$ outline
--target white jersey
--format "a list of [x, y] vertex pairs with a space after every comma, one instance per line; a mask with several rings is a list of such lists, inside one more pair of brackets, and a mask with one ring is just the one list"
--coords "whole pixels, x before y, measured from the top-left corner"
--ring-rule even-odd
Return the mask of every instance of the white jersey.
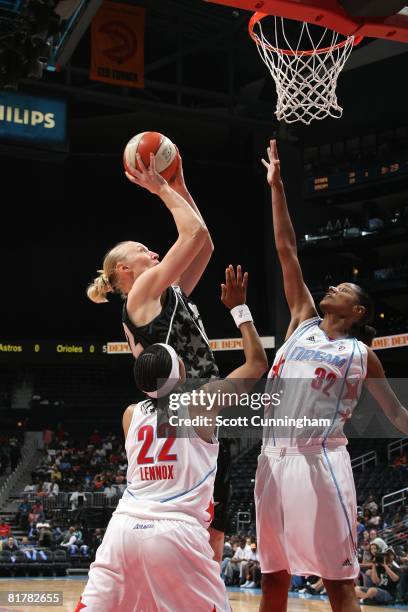
[[277, 400], [271, 402], [265, 410], [264, 420], [263, 441], [264, 446], [301, 446], [323, 444], [338, 446], [346, 444], [347, 440], [343, 432], [344, 423], [351, 418], [353, 411], [359, 400], [364, 379], [367, 372], [367, 347], [355, 338], [330, 339], [320, 327], [321, 318], [316, 317], [303, 321], [277, 352], [273, 365], [268, 375], [267, 391]]
[[[145, 400], [135, 405], [125, 444], [128, 459], [127, 486], [115, 512], [128, 514], [143, 519], [163, 519], [182, 520], [208, 527], [213, 517], [213, 491], [219, 445], [215, 436], [209, 444], [201, 439], [191, 427], [183, 433], [191, 437], [161, 438], [157, 436], [157, 413], [152, 400]], [[178, 417], [189, 417], [188, 408], [179, 408]]]

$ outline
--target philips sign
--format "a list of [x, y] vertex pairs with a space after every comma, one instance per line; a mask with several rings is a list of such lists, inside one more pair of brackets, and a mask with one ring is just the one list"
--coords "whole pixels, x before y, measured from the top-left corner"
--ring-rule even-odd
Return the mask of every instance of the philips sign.
[[66, 149], [67, 113], [66, 103], [62, 101], [31, 96], [12, 94], [0, 92], [0, 141], [13, 141], [37, 146], [61, 149]]

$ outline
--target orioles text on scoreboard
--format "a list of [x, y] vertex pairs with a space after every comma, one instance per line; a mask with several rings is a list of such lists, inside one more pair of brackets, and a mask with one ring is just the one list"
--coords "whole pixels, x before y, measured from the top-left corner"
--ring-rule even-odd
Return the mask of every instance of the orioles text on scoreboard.
[[105, 352], [102, 344], [88, 343], [71, 343], [47, 341], [35, 342], [26, 341], [18, 342], [0, 341], [0, 354], [5, 355], [16, 355], [21, 354], [32, 355], [44, 353], [50, 355], [50, 354], [77, 355], [91, 355], [97, 353], [101, 354]]

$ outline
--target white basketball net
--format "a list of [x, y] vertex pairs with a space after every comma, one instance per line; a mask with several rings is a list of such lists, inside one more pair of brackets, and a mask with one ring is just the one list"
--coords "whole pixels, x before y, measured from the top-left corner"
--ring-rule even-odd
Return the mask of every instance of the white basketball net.
[[[309, 24], [290, 21], [301, 25], [301, 33], [296, 47], [290, 44], [285, 28], [284, 19], [275, 16], [275, 30], [269, 41], [264, 34], [260, 20], [254, 27], [258, 51], [269, 70], [275, 82], [278, 100], [275, 114], [278, 120], [283, 120], [287, 123], [302, 122], [309, 125], [313, 119], [323, 119], [327, 117], [341, 118], [343, 110], [337, 100], [336, 91], [337, 79], [353, 48], [354, 36], [343, 36], [326, 28], [319, 28], [321, 35], [317, 42], [313, 38]], [[302, 50], [307, 40], [312, 49], [306, 53]], [[285, 51], [279, 48], [285, 44]]]

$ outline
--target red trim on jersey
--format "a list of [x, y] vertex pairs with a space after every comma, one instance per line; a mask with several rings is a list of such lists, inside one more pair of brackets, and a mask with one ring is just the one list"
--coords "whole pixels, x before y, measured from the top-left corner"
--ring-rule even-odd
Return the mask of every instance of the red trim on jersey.
[[358, 396], [357, 397], [359, 382], [360, 384], [360, 380], [359, 378], [356, 382], [350, 381], [345, 380], [347, 388], [346, 394], [343, 396], [342, 400], [346, 400], [347, 399], [352, 400], [356, 400]]
[[81, 612], [79, 611], [86, 607], [87, 607], [82, 601], [82, 596], [81, 596], [76, 608], [74, 612]]
[[352, 415], [352, 411], [349, 409], [345, 410], [347, 411], [339, 411], [339, 413], [338, 413], [342, 421], [345, 422], [350, 419], [351, 419]]
[[211, 500], [208, 507], [207, 506], [206, 512], [208, 512], [210, 516], [209, 521], [210, 522], [212, 522], [214, 518], [214, 505], [213, 500]]
[[278, 376], [279, 376], [281, 367], [285, 362], [286, 361], [282, 354], [279, 360], [272, 368], [273, 376], [273, 377]]

